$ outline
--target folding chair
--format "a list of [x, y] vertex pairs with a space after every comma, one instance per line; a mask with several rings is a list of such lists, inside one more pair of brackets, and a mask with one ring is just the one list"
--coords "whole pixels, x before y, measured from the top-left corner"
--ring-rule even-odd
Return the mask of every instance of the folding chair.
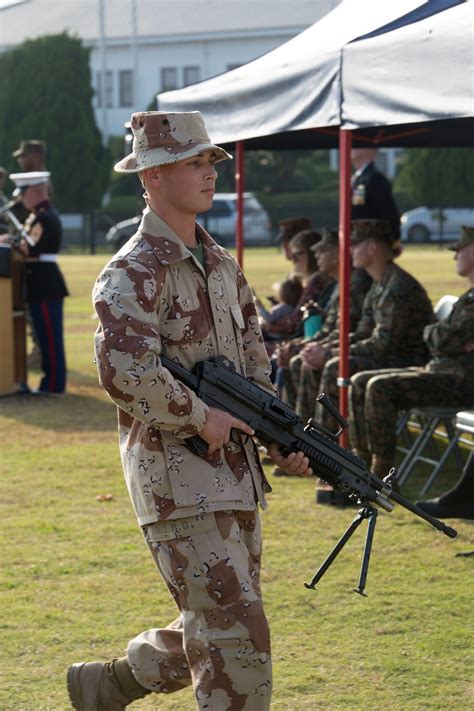
[[[474, 410], [469, 411], [459, 411], [456, 416], [456, 428], [461, 432], [460, 440], [472, 448], [474, 446], [474, 442], [472, 436], [474, 434]], [[471, 436], [469, 439], [464, 438], [462, 433], [466, 433]]]
[[[458, 444], [462, 433], [453, 426], [459, 408], [428, 407], [414, 408], [408, 412], [411, 423], [417, 423], [421, 430], [410, 447], [406, 450], [406, 454], [398, 470], [398, 480], [401, 486], [407, 480], [415, 465], [420, 461], [432, 466], [432, 471], [420, 493], [424, 497], [442, 470], [449, 456], [453, 453], [460, 468], [463, 468], [463, 456]], [[447, 445], [441, 454], [438, 438], [447, 439]], [[439, 428], [443, 428], [444, 432]]]

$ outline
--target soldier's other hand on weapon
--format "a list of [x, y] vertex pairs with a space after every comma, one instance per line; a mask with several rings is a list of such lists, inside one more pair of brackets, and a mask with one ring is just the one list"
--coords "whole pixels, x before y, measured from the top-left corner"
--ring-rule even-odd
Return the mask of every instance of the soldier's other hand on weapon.
[[311, 467], [309, 467], [309, 458], [300, 451], [291, 453], [287, 456], [283, 456], [277, 443], [273, 443], [268, 446], [268, 454], [277, 466], [288, 474], [294, 476], [309, 477], [313, 475], [313, 471]]

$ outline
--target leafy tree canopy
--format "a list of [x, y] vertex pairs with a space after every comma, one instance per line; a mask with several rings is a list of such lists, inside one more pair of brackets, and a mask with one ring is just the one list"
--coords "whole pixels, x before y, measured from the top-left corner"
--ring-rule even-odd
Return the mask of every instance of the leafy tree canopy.
[[108, 153], [102, 146], [100, 133], [96, 125], [92, 105], [92, 91], [89, 64], [89, 50], [83, 47], [80, 40], [63, 33], [26, 41], [16, 48], [0, 56], [0, 161], [12, 172], [19, 172], [18, 163], [10, 156], [21, 140], [40, 139], [47, 142], [47, 169], [51, 171], [55, 202], [62, 211], [86, 211], [99, 206], [107, 183], [110, 164]]
[[402, 156], [400, 168], [396, 181], [396, 188], [409, 194], [415, 199], [415, 204], [444, 207], [466, 207], [474, 205], [474, 148], [423, 148], [421, 149], [407, 149]]

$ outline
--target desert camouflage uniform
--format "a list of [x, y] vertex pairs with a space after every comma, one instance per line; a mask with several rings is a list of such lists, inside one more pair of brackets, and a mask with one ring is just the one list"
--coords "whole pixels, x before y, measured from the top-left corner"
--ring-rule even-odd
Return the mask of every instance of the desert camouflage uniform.
[[474, 289], [471, 289], [458, 299], [449, 317], [425, 328], [424, 337], [431, 353], [431, 359], [424, 368], [413, 368], [397, 370], [383, 370], [357, 374], [351, 380], [350, 396], [351, 418], [351, 444], [362, 452], [370, 452], [393, 462], [396, 448], [396, 424], [400, 410], [429, 405], [470, 407], [474, 406]]
[[[393, 368], [424, 365], [428, 358], [429, 352], [423, 340], [423, 328], [434, 321], [434, 315], [431, 303], [425, 290], [415, 278], [395, 264], [390, 262], [384, 272], [381, 281], [373, 283], [364, 301], [363, 313], [356, 330], [352, 336], [349, 351], [349, 371], [351, 375], [363, 370], [372, 370], [380, 368]], [[337, 406], [339, 394], [337, 383], [339, 368], [339, 357], [334, 357], [327, 362], [321, 376], [320, 388]], [[332, 416], [319, 404], [315, 412], [317, 420], [329, 429], [334, 429], [334, 422]]]
[[96, 356], [101, 383], [118, 407], [120, 447], [125, 478], [140, 525], [160, 571], [181, 610], [179, 619], [168, 628], [147, 630], [129, 643], [128, 660], [140, 685], [151, 690], [169, 692], [192, 683], [199, 708], [240, 709], [267, 709], [270, 703], [271, 669], [269, 634], [259, 587], [260, 531], [257, 502], [265, 508], [265, 492], [269, 491], [253, 441], [245, 436], [240, 445], [231, 443], [206, 458], [197, 457], [187, 445], [187, 438], [203, 429], [209, 409], [192, 391], [174, 379], [159, 361], [161, 352], [190, 369], [198, 361], [225, 354], [246, 377], [273, 392], [269, 377], [270, 370], [250, 288], [235, 260], [200, 227], [196, 227], [205, 254], [205, 270], [174, 232], [148, 207], [136, 236], [119, 251], [101, 273], [94, 289], [94, 303], [101, 323], [96, 334]]
[[[289, 368], [285, 370], [285, 398], [289, 405], [295, 409], [298, 414], [305, 422], [314, 415], [316, 397], [319, 392], [319, 385], [322, 369], [313, 369], [303, 364], [300, 355], [298, 354], [291, 359]], [[360, 319], [364, 300], [372, 280], [364, 269], [354, 269], [351, 274], [350, 289], [350, 310], [349, 315], [351, 332], [355, 330]], [[328, 347], [337, 347], [339, 335], [339, 284], [332, 293], [327, 313], [321, 330], [316, 337], [305, 342], [316, 342]]]

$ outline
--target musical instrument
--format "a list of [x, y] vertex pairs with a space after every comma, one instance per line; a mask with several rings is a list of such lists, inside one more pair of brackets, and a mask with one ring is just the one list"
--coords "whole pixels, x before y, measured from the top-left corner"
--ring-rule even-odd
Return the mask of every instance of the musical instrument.
[[18, 200], [13, 199], [0, 206], [0, 215], [4, 215], [8, 219], [15, 230], [15, 234], [11, 236], [11, 242], [14, 244], [20, 241], [20, 239], [25, 239], [31, 246], [34, 244], [24, 227], [12, 211], [12, 208], [17, 204]]

